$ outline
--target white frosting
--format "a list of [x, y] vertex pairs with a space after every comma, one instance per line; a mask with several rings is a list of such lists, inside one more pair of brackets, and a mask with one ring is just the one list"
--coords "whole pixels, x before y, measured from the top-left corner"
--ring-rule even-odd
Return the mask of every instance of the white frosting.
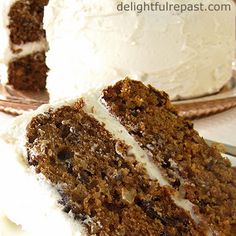
[[[48, 47], [47, 43], [45, 39], [41, 39], [41, 40], [36, 42], [32, 42], [20, 45], [11, 45], [10, 38], [10, 31], [8, 27], [9, 23], [9, 19], [8, 15], [10, 10], [10, 8], [14, 3], [18, 1], [19, 0], [3, 0], [5, 1], [0, 1], [0, 34], [1, 38], [0, 53], [0, 77], [1, 83], [7, 84], [8, 80], [8, 66], [9, 62], [15, 59], [19, 58], [38, 52], [42, 51], [46, 51]], [[19, 52], [15, 52], [15, 53], [11, 50], [11, 46], [15, 50], [19, 50]]]
[[[47, 85], [52, 99], [77, 95], [91, 87], [95, 87], [115, 81], [128, 75], [135, 79], [139, 79], [146, 83], [153, 85], [168, 92], [172, 98], [181, 97], [193, 97], [218, 91], [231, 77], [231, 68], [234, 50], [234, 36], [235, 28], [234, 24], [235, 8], [233, 1], [220, 0], [214, 1], [205, 1], [204, 4], [215, 3], [232, 3], [232, 12], [191, 12], [180, 14], [169, 12], [144, 12], [140, 14], [132, 12], [120, 12], [116, 11], [117, 0], [93, 0], [89, 1], [81, 0], [51, 0], [45, 10], [44, 26], [46, 30], [50, 49], [47, 55], [47, 64], [50, 69]], [[180, 3], [176, 0], [173, 0], [168, 2]]]
[[9, 26], [9, 19], [8, 15], [10, 8], [10, 6], [16, 2], [18, 0], [3, 0], [5, 1], [0, 1], [0, 31], [1, 39], [0, 56], [0, 62], [2, 63], [4, 59], [4, 56], [7, 50], [9, 50], [10, 47], [9, 42], [9, 30], [7, 26], [8, 24]]

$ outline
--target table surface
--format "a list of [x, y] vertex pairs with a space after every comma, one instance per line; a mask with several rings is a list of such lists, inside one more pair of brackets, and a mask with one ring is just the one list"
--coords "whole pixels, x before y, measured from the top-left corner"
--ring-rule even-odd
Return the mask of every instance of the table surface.
[[200, 135], [204, 137], [205, 138], [215, 141], [236, 146], [236, 108], [234, 108], [229, 110], [212, 116], [194, 121], [195, 127], [195, 129], [199, 131]]

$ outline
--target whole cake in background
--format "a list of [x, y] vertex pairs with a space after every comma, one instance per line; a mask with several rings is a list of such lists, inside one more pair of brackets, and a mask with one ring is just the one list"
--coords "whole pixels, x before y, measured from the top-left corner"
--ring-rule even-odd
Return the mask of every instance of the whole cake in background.
[[[76, 95], [77, 91], [81, 91], [89, 87], [109, 82], [111, 78], [120, 79], [128, 75], [135, 79], [154, 86], [167, 92], [171, 98], [184, 98], [200, 96], [219, 91], [232, 76], [232, 62], [235, 45], [235, 29], [234, 25], [235, 7], [233, 1], [207, 1], [207, 4], [214, 3], [232, 3], [232, 12], [190, 12], [179, 14], [171, 12], [144, 12], [140, 14], [133, 12], [117, 12], [116, 7], [119, 1], [113, 0], [73, 1], [72, 3], [66, 0], [50, 0], [48, 5], [45, 9], [44, 27], [47, 33], [47, 38], [50, 49], [47, 54], [47, 64], [50, 69], [48, 79], [48, 88], [52, 97], [59, 97], [63, 94], [68, 95]], [[180, 3], [174, 0], [173, 3]], [[127, 3], [132, 1], [123, 1]], [[54, 82], [56, 77], [58, 81]], [[65, 83], [67, 84], [64, 90]]]
[[101, 90], [91, 91], [79, 98], [41, 107], [35, 112], [27, 113], [16, 119], [12, 127], [3, 134], [3, 140], [0, 144], [0, 149], [5, 151], [0, 157], [0, 208], [10, 220], [21, 226], [33, 236], [42, 235], [74, 236], [85, 235], [107, 235], [148, 236], [181, 235], [186, 236], [223, 235], [231, 236], [236, 235], [236, 172], [227, 159], [223, 158], [215, 148], [209, 147], [193, 128], [193, 124], [179, 116], [171, 104], [166, 93], [158, 91], [150, 86], [146, 87], [140, 82], [126, 79]]
[[[133, 12], [122, 12], [117, 10], [118, 0], [94, 0], [90, 1], [76, 0], [71, 1], [61, 0], [50, 0], [45, 8], [44, 27], [42, 24], [43, 6], [47, 4], [47, 0], [23, 0], [13, 1], [7, 0], [0, 3], [4, 20], [1, 24], [1, 32], [5, 33], [4, 46], [0, 46], [0, 59], [3, 66], [2, 80], [13, 85], [17, 88], [30, 89], [38, 86], [39, 90], [45, 86], [45, 78], [48, 66], [49, 70], [47, 81], [47, 86], [52, 100], [59, 98], [76, 95], [90, 88], [118, 80], [128, 75], [147, 84], [151, 84], [160, 89], [167, 91], [172, 99], [196, 97], [217, 92], [225, 85], [232, 75], [232, 64], [235, 46], [234, 42], [235, 28], [233, 23], [235, 15], [235, 5], [233, 1], [207, 1], [206, 4], [229, 3], [233, 6], [231, 11], [211, 12], [188, 12], [180, 14], [173, 12], [144, 12], [140, 14]], [[46, 46], [42, 26], [45, 30], [49, 47], [46, 57], [47, 68], [44, 63]], [[18, 51], [24, 44], [24, 49]], [[179, 4], [177, 0], [171, 2]], [[132, 1], [124, 1], [128, 3]]]

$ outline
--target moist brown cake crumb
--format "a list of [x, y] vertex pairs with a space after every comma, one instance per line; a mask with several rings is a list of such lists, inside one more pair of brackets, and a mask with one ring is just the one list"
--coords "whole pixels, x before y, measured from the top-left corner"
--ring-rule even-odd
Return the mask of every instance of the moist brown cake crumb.
[[173, 187], [179, 190], [185, 198], [189, 200], [197, 206], [197, 210], [203, 215], [205, 220], [213, 230], [216, 229], [219, 235], [236, 235], [236, 174], [235, 170], [227, 159], [223, 158], [215, 148], [209, 147], [193, 128], [193, 124], [187, 120], [179, 116], [170, 102], [167, 94], [158, 91], [150, 86], [146, 87], [141, 82], [133, 81], [126, 79], [104, 90], [103, 99], [111, 113], [124, 125], [129, 132], [140, 144], [142, 148], [152, 154], [153, 160], [161, 169], [163, 174], [167, 176]]
[[33, 42], [38, 41], [45, 37], [45, 33], [42, 26], [43, 19], [44, 7], [48, 2], [48, 0], [21, 0], [15, 2], [11, 8], [9, 12], [9, 19], [10, 39], [13, 44], [21, 45], [29, 42]]
[[45, 53], [43, 52], [39, 52], [20, 58], [16, 59], [9, 63], [8, 71], [9, 81], [8, 83], [12, 85], [15, 89], [26, 90], [30, 90], [34, 91], [41, 90], [45, 89], [46, 85], [46, 76], [48, 69], [45, 63]]
[[27, 129], [27, 141], [28, 160], [29, 164], [35, 166], [37, 172], [43, 174], [46, 178], [50, 180], [61, 196], [60, 204], [63, 204], [65, 212], [72, 212], [77, 220], [81, 221], [88, 231], [88, 235], [99, 235], [103, 236], [108, 235], [125, 235], [129, 236], [134, 235], [156, 235], [164, 236], [175, 235], [205, 235], [202, 228], [194, 223], [189, 214], [182, 209], [176, 206], [170, 196], [172, 190], [167, 187], [161, 187], [157, 181], [150, 179], [143, 166], [134, 159], [129, 153], [129, 147], [119, 140], [114, 139], [110, 133], [105, 129], [103, 125], [83, 111], [83, 100], [80, 101], [70, 106], [65, 106], [39, 115], [32, 119]]

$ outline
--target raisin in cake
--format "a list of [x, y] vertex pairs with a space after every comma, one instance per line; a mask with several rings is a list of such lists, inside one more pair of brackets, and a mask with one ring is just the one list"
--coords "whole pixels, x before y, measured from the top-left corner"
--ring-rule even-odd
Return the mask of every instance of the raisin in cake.
[[0, 159], [1, 204], [8, 202], [12, 204], [2, 204], [2, 208], [7, 217], [33, 235], [45, 235], [49, 233], [60, 235], [194, 235], [236, 235], [236, 172], [227, 159], [223, 158], [217, 150], [208, 146], [193, 128], [192, 123], [179, 116], [169, 101], [167, 94], [128, 78], [100, 91], [95, 91], [85, 94], [80, 98], [41, 107], [35, 112], [26, 114], [16, 119], [11, 129], [2, 136], [5, 141], [1, 141], [1, 148], [4, 152]]

